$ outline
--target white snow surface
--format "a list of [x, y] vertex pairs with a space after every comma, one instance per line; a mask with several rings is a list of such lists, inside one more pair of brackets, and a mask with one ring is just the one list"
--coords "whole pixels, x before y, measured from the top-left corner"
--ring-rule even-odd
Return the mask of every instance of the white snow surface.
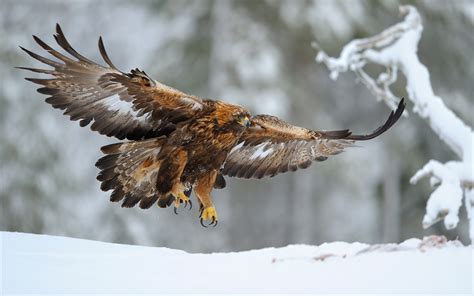
[[463, 246], [458, 242], [448, 242], [442, 237], [427, 237], [423, 240], [411, 239], [399, 244], [371, 245], [340, 242], [326, 243], [319, 246], [299, 245], [230, 253], [194, 254], [166, 248], [124, 245], [53, 236], [6, 232], [0, 232], [2, 260], [2, 281], [0, 286], [3, 293], [35, 293], [39, 294], [70, 293], [196, 293], [202, 294], [217, 293], [425, 293], [433, 294], [448, 293], [472, 294], [473, 247]]

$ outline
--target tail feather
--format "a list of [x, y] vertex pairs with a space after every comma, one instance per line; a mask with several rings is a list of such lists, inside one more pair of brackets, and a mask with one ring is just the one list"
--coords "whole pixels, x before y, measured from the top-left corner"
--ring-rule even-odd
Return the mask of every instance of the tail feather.
[[217, 176], [213, 187], [216, 189], [222, 189], [226, 187], [226, 182], [222, 174], [220, 172]]
[[113, 190], [110, 200], [114, 202], [122, 201], [122, 207], [133, 207], [138, 204], [142, 208], [149, 208], [161, 198], [162, 198], [156, 189], [156, 181], [161, 162], [158, 157], [163, 143], [163, 138], [132, 142], [118, 143], [105, 146], [100, 149], [106, 154], [96, 162], [96, 166], [101, 170], [97, 177], [98, 180], [102, 182], [101, 189], [105, 191]]
[[110, 201], [114, 202], [118, 202], [118, 201], [122, 200], [125, 194], [125, 193], [122, 188], [123, 187], [118, 187], [114, 189], [110, 197]]
[[160, 196], [157, 194], [154, 195], [150, 197], [145, 197], [140, 200], [140, 202], [139, 207], [143, 209], [147, 209], [154, 205], [158, 200]]
[[164, 195], [160, 196], [159, 200], [158, 201], [158, 206], [161, 208], [165, 208], [171, 205], [175, 198], [173, 195], [169, 194], [168, 195]]

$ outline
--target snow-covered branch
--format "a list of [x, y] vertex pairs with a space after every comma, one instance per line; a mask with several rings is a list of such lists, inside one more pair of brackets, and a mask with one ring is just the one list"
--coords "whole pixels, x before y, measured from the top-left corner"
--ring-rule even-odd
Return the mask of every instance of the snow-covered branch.
[[[431, 185], [436, 186], [427, 203], [423, 226], [427, 228], [443, 218], [445, 226], [449, 229], [456, 227], [459, 221], [458, 214], [464, 196], [465, 204], [470, 222], [470, 239], [474, 242], [474, 178], [473, 174], [474, 134], [472, 129], [443, 104], [442, 99], [434, 94], [428, 70], [420, 61], [417, 54], [419, 41], [421, 37], [423, 29], [421, 18], [416, 8], [408, 5], [400, 6], [400, 13], [405, 16], [402, 21], [372, 37], [354, 40], [348, 43], [342, 50], [338, 58], [331, 57], [321, 50], [318, 44], [313, 44], [319, 51], [316, 57], [317, 63], [324, 63], [330, 71], [330, 77], [335, 81], [341, 72], [353, 71], [374, 95], [379, 100], [383, 100], [392, 108], [396, 107], [398, 98], [391, 92], [390, 87], [397, 79], [398, 69], [406, 78], [407, 83], [406, 87], [409, 98], [414, 104], [413, 111], [426, 120], [439, 137], [452, 149], [459, 159], [443, 164], [435, 160], [431, 160], [413, 176], [410, 182], [414, 184], [424, 177], [430, 177]], [[376, 78], [372, 77], [364, 70], [364, 66], [369, 63], [384, 66], [386, 70]]]

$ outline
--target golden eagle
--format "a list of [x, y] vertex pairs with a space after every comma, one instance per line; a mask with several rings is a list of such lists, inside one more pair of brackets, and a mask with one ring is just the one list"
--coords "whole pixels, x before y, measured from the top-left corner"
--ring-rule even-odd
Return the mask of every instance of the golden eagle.
[[58, 24], [53, 38], [71, 56], [67, 56], [55, 50], [34, 35], [34, 40], [46, 51], [58, 60], [49, 59], [22, 48], [30, 56], [51, 67], [47, 69], [18, 67], [22, 69], [53, 76], [45, 79], [25, 78], [42, 86], [37, 92], [48, 95], [46, 102], [59, 109], [82, 126], [88, 126], [101, 134], [127, 141], [100, 148], [106, 155], [97, 161], [96, 166], [101, 170], [97, 178], [101, 182], [101, 189], [105, 191], [112, 190], [110, 200], [114, 202], [122, 201], [122, 207], [133, 207], [138, 204], [141, 209], [149, 208], [155, 203], [160, 207], [188, 205], [190, 193], [194, 191], [200, 206], [200, 221], [203, 226], [217, 225], [218, 217], [210, 195], [212, 189], [225, 187], [225, 176], [243, 178], [260, 178], [309, 167], [313, 161], [324, 161], [331, 155], [340, 153], [356, 141], [372, 139], [386, 131], [398, 120], [404, 109], [405, 105], [402, 99], [396, 111], [392, 112], [384, 124], [369, 135], [353, 135], [349, 130], [327, 131], [317, 131], [291, 125], [276, 117], [268, 115], [251, 116], [249, 111], [243, 107], [218, 100], [204, 99], [184, 93], [154, 80], [143, 71], [135, 69], [127, 73], [120, 71], [111, 61], [106, 52], [101, 37], [98, 43], [100, 53], [108, 66], [103, 66], [81, 55], [69, 44]]

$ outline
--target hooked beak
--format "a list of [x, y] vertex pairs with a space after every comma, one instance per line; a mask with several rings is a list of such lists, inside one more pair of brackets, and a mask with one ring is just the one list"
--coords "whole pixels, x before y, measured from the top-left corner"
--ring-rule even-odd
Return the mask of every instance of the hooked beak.
[[250, 118], [249, 120], [248, 116], [246, 116], [244, 117], [239, 120], [239, 124], [246, 127], [249, 127], [251, 122], [250, 123]]

